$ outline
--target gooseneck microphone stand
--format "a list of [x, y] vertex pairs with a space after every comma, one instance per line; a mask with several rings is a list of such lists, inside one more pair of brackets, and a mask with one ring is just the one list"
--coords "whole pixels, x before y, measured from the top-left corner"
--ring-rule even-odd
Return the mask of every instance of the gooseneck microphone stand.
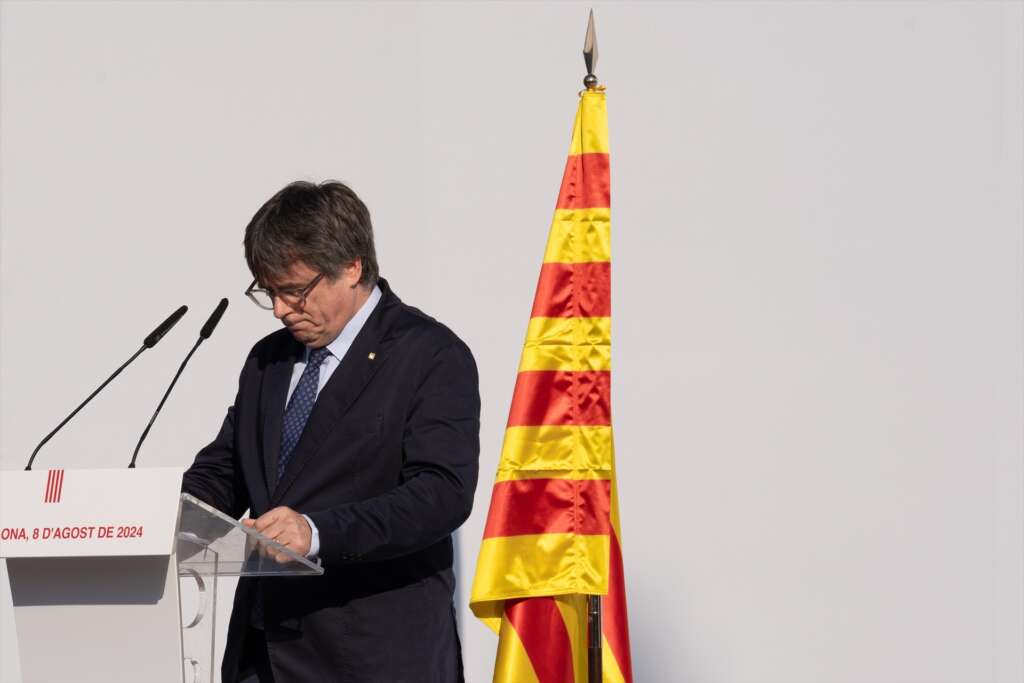
[[127, 468], [135, 468], [136, 460], [142, 444], [149, 432], [167, 399], [190, 359], [204, 340], [208, 339], [219, 322], [228, 305], [228, 299], [222, 298], [209, 318], [200, 330], [199, 337], [180, 365], [170, 384], [166, 390], [138, 441], [129, 464]]
[[146, 337], [141, 348], [124, 363], [64, 419], [61, 423], [42, 439], [33, 451], [24, 471], [30, 471], [37, 454], [42, 447], [68, 422], [103, 389], [144, 351], [154, 346], [181, 318], [188, 311], [187, 306], [181, 306]]

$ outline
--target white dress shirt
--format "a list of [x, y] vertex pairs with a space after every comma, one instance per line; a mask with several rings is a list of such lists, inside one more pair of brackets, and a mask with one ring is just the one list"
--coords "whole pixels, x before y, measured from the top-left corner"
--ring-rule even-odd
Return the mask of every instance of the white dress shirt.
[[[326, 346], [330, 352], [321, 363], [316, 393], [317, 397], [348, 351], [355, 338], [378, 303], [382, 295], [381, 291], [376, 284], [368, 298], [335, 339]], [[286, 404], [295, 390], [308, 361], [310, 349], [306, 347], [304, 357], [295, 363], [288, 390]], [[312, 534], [310, 550], [305, 557], [312, 559], [318, 557], [320, 544], [318, 529], [307, 515], [303, 515], [310, 527]]]

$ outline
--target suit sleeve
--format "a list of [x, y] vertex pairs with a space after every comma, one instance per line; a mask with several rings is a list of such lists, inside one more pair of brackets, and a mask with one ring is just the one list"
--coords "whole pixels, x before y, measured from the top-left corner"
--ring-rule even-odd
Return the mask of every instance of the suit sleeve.
[[480, 399], [476, 366], [468, 348], [458, 341], [436, 351], [427, 363], [425, 373], [413, 399], [403, 435], [402, 483], [394, 489], [376, 497], [308, 514], [319, 530], [321, 556], [326, 563], [379, 561], [412, 553], [434, 544], [452, 533], [470, 515], [478, 476]]
[[181, 490], [205, 502], [237, 520], [250, 507], [250, 502], [236, 455], [235, 421], [238, 402], [241, 395], [241, 379], [240, 389], [234, 405], [228, 408], [227, 414], [215, 439], [198, 453], [193, 463], [184, 474]]

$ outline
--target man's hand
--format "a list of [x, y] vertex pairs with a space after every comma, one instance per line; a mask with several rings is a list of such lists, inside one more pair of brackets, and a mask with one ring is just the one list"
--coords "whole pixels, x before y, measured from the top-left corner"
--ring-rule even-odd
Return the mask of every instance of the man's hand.
[[[252, 528], [302, 556], [306, 556], [311, 547], [312, 533], [309, 525], [304, 517], [299, 513], [285, 506], [281, 506], [270, 510], [255, 520], [251, 519], [241, 520], [244, 525]], [[290, 560], [284, 554], [276, 553], [271, 549], [267, 548], [268, 553], [278, 562], [286, 562]]]

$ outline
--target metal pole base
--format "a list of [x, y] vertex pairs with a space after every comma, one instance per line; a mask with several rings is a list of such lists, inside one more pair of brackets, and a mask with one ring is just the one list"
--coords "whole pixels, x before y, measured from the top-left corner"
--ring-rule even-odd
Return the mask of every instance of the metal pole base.
[[601, 595], [587, 595], [588, 626], [588, 683], [602, 683], [602, 642]]

